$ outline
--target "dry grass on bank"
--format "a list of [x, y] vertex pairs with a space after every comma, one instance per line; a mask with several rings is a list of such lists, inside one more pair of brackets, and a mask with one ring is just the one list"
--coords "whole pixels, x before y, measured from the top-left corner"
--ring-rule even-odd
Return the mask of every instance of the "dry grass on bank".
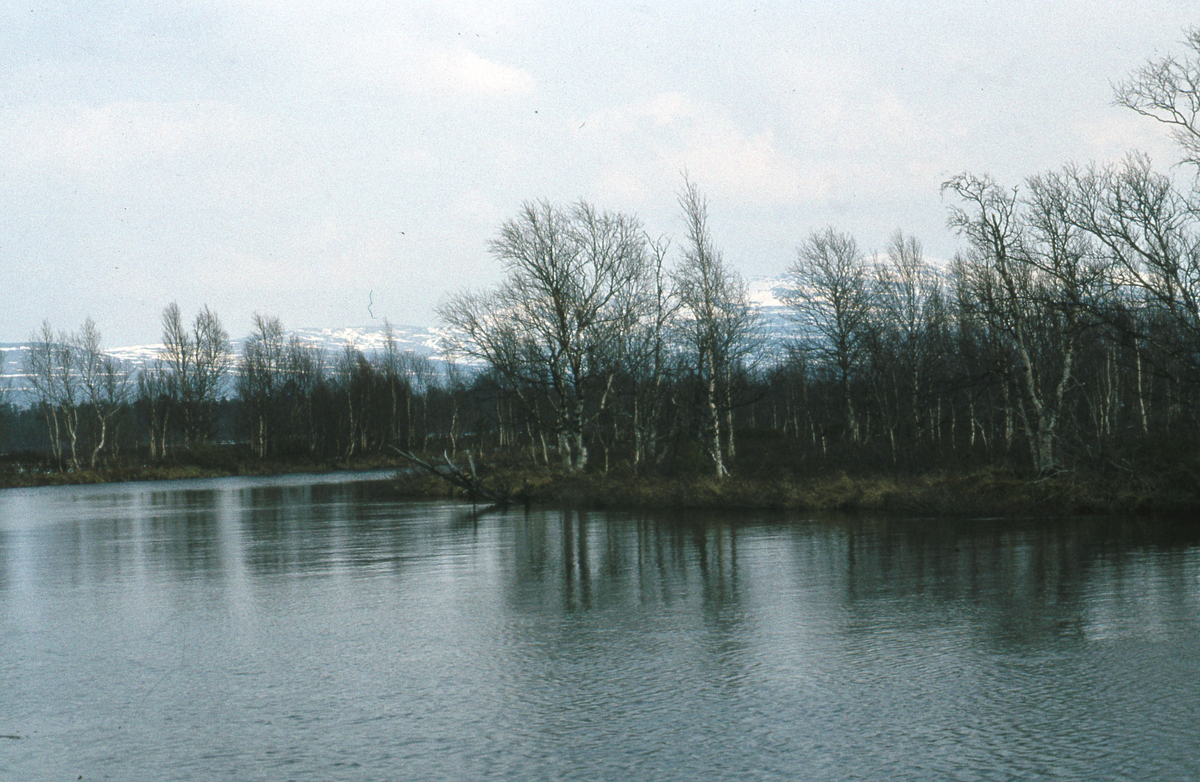
[[[976, 517], [1088, 515], [1123, 513], [1182, 513], [1200, 509], [1200, 493], [1194, 486], [1168, 485], [1163, 480], [1083, 476], [1073, 472], [1037, 479], [1023, 477], [1010, 471], [986, 469], [960, 473], [940, 471], [919, 475], [882, 475], [853, 478], [844, 474], [806, 478], [751, 480], [729, 477], [720, 481], [708, 476], [658, 477], [591, 473], [568, 475], [554, 469], [497, 468], [481, 471], [487, 487], [509, 489], [516, 501], [539, 504], [565, 502], [599, 508], [685, 509], [690, 508], [783, 509], [819, 512], [870, 512], [917, 516], [965, 516]], [[402, 495], [439, 498], [463, 496], [440, 479], [420, 473], [398, 476], [395, 489]]]
[[[695, 509], [781, 509], [816, 512], [866, 512], [910, 516], [1005, 517], [1122, 514], [1182, 514], [1200, 511], [1200, 456], [1172, 452], [1169, 459], [1158, 450], [1155, 462], [1142, 462], [1137, 469], [1115, 469], [1102, 476], [1070, 471], [1037, 480], [1009, 470], [988, 467], [959, 471], [936, 470], [921, 474], [801, 475], [756, 479], [734, 476], [722, 480], [696, 473], [671, 477], [636, 475], [628, 469], [570, 475], [554, 468], [532, 468], [525, 462], [501, 456], [492, 464], [479, 464], [485, 486], [511, 491], [515, 501], [536, 504], [567, 503], [596, 508]], [[351, 470], [398, 469], [394, 487], [397, 495], [427, 498], [463, 497], [460, 492], [438, 478], [406, 468], [406, 461], [380, 455], [345, 463], [320, 462], [306, 459], [256, 460], [243, 449], [213, 447], [190, 451], [169, 464], [128, 464], [107, 469], [60, 472], [23, 468], [16, 462], [0, 464], [0, 488], [130, 481], [147, 481]]]

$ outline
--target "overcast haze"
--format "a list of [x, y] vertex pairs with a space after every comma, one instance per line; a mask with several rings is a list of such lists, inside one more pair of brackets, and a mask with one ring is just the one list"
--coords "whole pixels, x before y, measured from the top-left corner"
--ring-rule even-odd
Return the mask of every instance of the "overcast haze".
[[452, 291], [496, 283], [501, 273], [486, 243], [526, 199], [587, 200], [607, 209], [636, 213], [652, 234], [683, 234], [675, 198], [685, 169], [709, 199], [712, 233], [729, 261], [748, 278], [782, 274], [808, 232], [830, 224], [854, 234], [867, 251], [881, 249], [896, 227], [919, 236], [929, 256], [949, 257], [960, 241], [946, 230], [940, 183], [958, 171], [988, 172], [1005, 184], [1070, 161], [1108, 161], [1139, 148], [1165, 170], [1177, 160], [1164, 129], [1112, 104], [1111, 86], [1150, 57], [1179, 51], [1184, 28], [1200, 22], [1186, 3], [1022, 2], [898, 3], [620, 3], [472, 2], [455, 5], [399, 3], [183, 2], [5, 3], [0, 40], [0, 261], [3, 271], [0, 341], [24, 341], [46, 318], [58, 329], [74, 329], [91, 314], [110, 346], [158, 340], [162, 307], [176, 300], [188, 318], [208, 303], [235, 337], [247, 334], [254, 311], [280, 316], [288, 328], [434, 323], [434, 307]]

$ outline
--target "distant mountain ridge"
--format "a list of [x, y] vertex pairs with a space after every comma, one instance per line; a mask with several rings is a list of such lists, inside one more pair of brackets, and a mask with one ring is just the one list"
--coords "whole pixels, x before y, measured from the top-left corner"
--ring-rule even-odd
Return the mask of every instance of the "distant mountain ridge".
[[[350, 344], [367, 354], [383, 350], [387, 335], [383, 325], [376, 327], [351, 327], [334, 329], [304, 328], [292, 329], [287, 332], [289, 339], [294, 333], [302, 342], [322, 348], [331, 358]], [[9, 401], [22, 406], [28, 404], [30, 389], [23, 370], [24, 357], [30, 346], [29, 342], [16, 343], [0, 343], [3, 359], [0, 365], [0, 381], [9, 391]], [[399, 350], [412, 352], [438, 360], [444, 359], [441, 341], [446, 332], [445, 328], [392, 325], [393, 334]], [[158, 357], [162, 348], [160, 343], [105, 348], [105, 353], [126, 362], [136, 372]], [[242, 337], [231, 339], [233, 355], [240, 356], [246, 339]]]
[[[321, 347], [331, 358], [350, 344], [367, 355], [383, 350], [386, 338], [385, 328], [381, 322], [378, 326], [334, 328], [300, 328], [287, 330], [288, 336], [294, 335], [307, 344]], [[789, 321], [783, 300], [790, 288], [784, 278], [759, 278], [748, 282], [749, 296], [762, 313], [764, 332], [769, 342], [782, 342], [795, 326]], [[399, 350], [413, 352], [440, 362], [446, 360], [444, 341], [450, 330], [441, 326], [393, 325], [392, 330]], [[23, 356], [30, 346], [29, 342], [0, 343], [3, 359], [0, 365], [0, 380], [10, 391], [9, 400], [19, 405], [28, 405], [30, 389], [23, 373]], [[161, 342], [108, 348], [104, 352], [126, 362], [136, 371], [160, 355]], [[231, 339], [234, 356], [240, 356], [246, 337]]]

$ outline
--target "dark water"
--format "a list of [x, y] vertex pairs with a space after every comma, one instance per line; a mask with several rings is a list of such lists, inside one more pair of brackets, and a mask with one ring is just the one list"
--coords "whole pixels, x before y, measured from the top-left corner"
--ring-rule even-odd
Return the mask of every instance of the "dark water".
[[390, 501], [375, 482], [294, 478], [0, 491], [0, 762], [0, 779], [477, 780], [1200, 779], [1200, 533], [1177, 524], [1130, 521], [939, 522], [617, 514], [519, 510], [476, 518], [460, 506]]

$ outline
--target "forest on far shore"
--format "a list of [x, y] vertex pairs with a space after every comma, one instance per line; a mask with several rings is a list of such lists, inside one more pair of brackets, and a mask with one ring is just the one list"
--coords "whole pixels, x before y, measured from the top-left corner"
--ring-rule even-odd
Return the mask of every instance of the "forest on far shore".
[[[80, 472], [211, 459], [227, 465], [278, 460], [337, 465], [404, 452], [488, 456], [563, 473], [779, 481], [819, 475], [902, 475], [998, 469], [1037, 480], [1064, 474], [1192, 491], [1200, 485], [1200, 191], [1182, 188], [1132, 151], [1122, 162], [1070, 165], [1008, 184], [968, 171], [944, 182], [949, 227], [962, 238], [962, 248], [945, 268], [926, 261], [919, 239], [897, 230], [883, 253], [867, 255], [850, 235], [830, 226], [809, 233], [787, 270], [790, 334], [768, 334], [742, 280], [709, 231], [707, 201], [686, 174], [677, 198], [687, 231], [676, 243], [649, 234], [637, 217], [588, 205], [530, 202], [500, 227], [489, 248], [506, 273], [499, 287], [454, 294], [438, 311], [453, 335], [443, 363], [400, 349], [390, 329], [382, 349], [365, 353], [350, 345], [332, 355], [289, 334], [277, 318], [260, 315], [237, 356], [217, 314], [205, 308], [188, 322], [174, 303], [164, 308], [161, 354], [136, 372], [105, 353], [94, 322], [67, 333], [44, 323], [23, 359], [33, 404], [0, 406], [0, 441], [9, 475], [39, 471]], [[1187, 165], [1200, 168], [1200, 30], [1191, 30], [1185, 55], [1152, 60], [1116, 87], [1115, 102], [1168, 126]]]

